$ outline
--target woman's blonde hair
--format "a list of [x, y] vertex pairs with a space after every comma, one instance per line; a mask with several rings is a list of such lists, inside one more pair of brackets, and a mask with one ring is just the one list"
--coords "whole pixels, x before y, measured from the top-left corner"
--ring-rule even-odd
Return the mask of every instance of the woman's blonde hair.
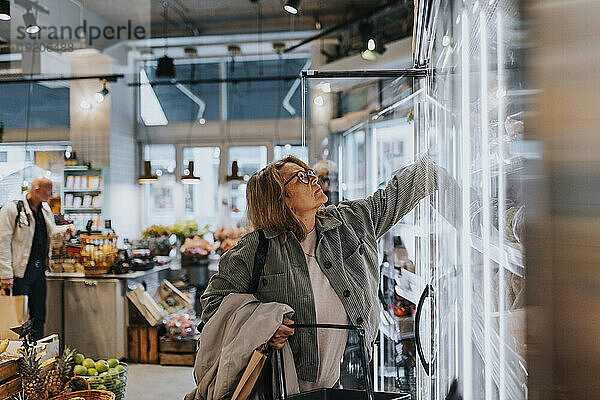
[[284, 178], [280, 171], [283, 166], [288, 163], [293, 163], [305, 169], [310, 169], [308, 165], [296, 157], [290, 156], [271, 163], [261, 170], [252, 175], [247, 186], [246, 193], [248, 212], [248, 219], [255, 230], [261, 229], [274, 232], [293, 232], [299, 241], [304, 240], [306, 235], [306, 229], [303, 223], [297, 219], [285, 201], [286, 192], [284, 185]]

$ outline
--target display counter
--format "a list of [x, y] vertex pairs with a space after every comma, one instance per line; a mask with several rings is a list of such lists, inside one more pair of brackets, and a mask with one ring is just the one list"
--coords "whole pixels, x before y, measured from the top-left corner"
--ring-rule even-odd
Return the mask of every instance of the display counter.
[[62, 342], [92, 358], [122, 358], [127, 356], [127, 329], [129, 318], [129, 309], [126, 293], [141, 284], [150, 292], [156, 290], [164, 278], [168, 279], [170, 268], [168, 264], [145, 271], [137, 271], [125, 274], [107, 274], [95, 276], [87, 276], [82, 273], [46, 273], [48, 286], [46, 332], [58, 333]]

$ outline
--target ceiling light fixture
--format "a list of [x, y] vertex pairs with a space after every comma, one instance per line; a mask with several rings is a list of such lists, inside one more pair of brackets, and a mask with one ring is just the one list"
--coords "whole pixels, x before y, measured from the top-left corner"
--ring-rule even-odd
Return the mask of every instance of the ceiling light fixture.
[[108, 88], [106, 86], [107, 82], [105, 81], [104, 80], [103, 89], [100, 91], [95, 93], [94, 97], [97, 103], [102, 103], [105, 99], [109, 92]]
[[152, 169], [151, 162], [149, 161], [144, 161], [144, 173], [138, 177], [138, 182], [141, 184], [150, 183], [154, 183], [158, 181], [158, 177], [157, 176], [152, 174]]
[[40, 27], [37, 23], [35, 15], [29, 10], [27, 13], [23, 14], [23, 19], [25, 27], [25, 31], [29, 34], [35, 34], [39, 32], [40, 31]]
[[362, 58], [369, 61], [375, 61], [377, 57], [375, 53], [382, 54], [386, 51], [386, 49], [381, 40], [379, 40], [376, 34], [375, 29], [375, 25], [370, 21], [362, 21], [359, 25], [359, 31], [362, 40], [361, 55]]
[[200, 178], [194, 175], [194, 161], [188, 161], [188, 166], [186, 170], [184, 170], [184, 174], [181, 178], [181, 183], [188, 184], [195, 184], [200, 182]]
[[166, 1], [162, 3], [164, 8], [163, 13], [163, 39], [165, 44], [163, 57], [159, 58], [156, 71], [156, 78], [162, 78], [175, 79], [175, 68], [174, 63], [172, 58], [167, 56], [168, 42], [167, 26], [168, 22], [168, 4]]
[[10, 1], [8, 0], [0, 0], [0, 21], [7, 21], [11, 20], [10, 7]]
[[291, 14], [296, 15], [298, 12], [301, 1], [302, 0], [287, 0], [285, 5], [284, 6], [284, 10]]
[[158, 59], [158, 63], [156, 71], [156, 78], [166, 78], [171, 79], [175, 78], [175, 68], [174, 64], [173, 59], [165, 55]]
[[227, 182], [232, 181], [240, 181], [244, 180], [244, 177], [239, 175], [239, 171], [238, 162], [233, 160], [232, 165], [232, 171], [231, 175], [226, 175], [226, 180]]

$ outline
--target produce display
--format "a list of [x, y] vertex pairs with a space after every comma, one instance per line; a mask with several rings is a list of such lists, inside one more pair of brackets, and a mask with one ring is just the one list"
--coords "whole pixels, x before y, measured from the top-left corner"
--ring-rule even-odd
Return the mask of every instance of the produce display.
[[73, 375], [81, 376], [87, 381], [92, 389], [101, 390], [105, 390], [113, 392], [116, 396], [116, 400], [120, 400], [124, 399], [125, 393], [127, 373], [127, 367], [125, 363], [120, 363], [117, 359], [99, 360], [95, 361], [91, 358], [87, 358], [82, 354], [77, 354], [74, 358], [74, 365], [72, 371]]
[[[73, 375], [73, 367], [75, 364], [75, 350], [65, 348], [62, 354], [56, 361], [53, 368], [45, 373], [44, 377], [42, 373], [42, 364], [40, 361], [42, 355], [38, 353], [34, 347], [24, 348], [19, 349], [21, 356], [18, 360], [19, 372], [21, 376], [23, 393], [21, 395], [22, 398], [30, 400], [44, 400], [57, 395], [62, 392], [65, 384]], [[0, 343], [0, 351], [6, 342]]]
[[81, 247], [80, 262], [86, 269], [85, 273], [100, 274], [107, 273], [114, 261], [117, 255], [117, 249], [116, 245], [117, 237], [116, 235], [80, 235]]
[[180, 303], [173, 295], [168, 295], [167, 297], [159, 302], [159, 305], [169, 314], [177, 313], [185, 308], [185, 306]]
[[225, 227], [220, 227], [214, 234], [214, 239], [221, 242], [221, 249], [223, 253], [227, 251], [236, 245], [240, 238], [244, 236], [247, 232], [243, 229], [239, 228]]
[[166, 227], [158, 225], [152, 225], [142, 232], [142, 237], [145, 238], [155, 238], [163, 236], [170, 236], [172, 232]]
[[180, 249], [182, 253], [187, 254], [208, 255], [210, 252], [215, 251], [221, 246], [219, 242], [212, 244], [200, 236], [197, 235], [192, 238], [187, 238], [183, 244]]
[[196, 320], [192, 315], [186, 313], [184, 314], [176, 315], [169, 320], [166, 325], [169, 337], [174, 338], [181, 338], [192, 337], [195, 335], [196, 329], [195, 330]]
[[8, 347], [10, 342], [10, 340], [9, 339], [5, 339], [1, 341], [0, 342], [0, 355], [4, 353]]
[[154, 256], [163, 255], [168, 255], [172, 247], [171, 243], [168, 236], [161, 236], [157, 237], [145, 237], [134, 242], [134, 247], [138, 249], [149, 249]]

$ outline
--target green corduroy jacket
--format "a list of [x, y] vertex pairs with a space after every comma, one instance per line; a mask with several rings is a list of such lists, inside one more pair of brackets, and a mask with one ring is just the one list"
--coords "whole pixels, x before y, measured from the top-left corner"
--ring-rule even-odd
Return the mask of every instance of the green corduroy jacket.
[[[347, 313], [350, 323], [364, 326], [367, 345], [372, 344], [378, 331], [379, 321], [378, 288], [380, 275], [377, 250], [377, 240], [437, 187], [436, 167], [425, 157], [397, 172], [384, 189], [380, 189], [366, 199], [342, 202], [336, 206], [327, 206], [316, 220], [317, 244], [315, 255], [319, 265], [339, 297]], [[259, 300], [265, 302], [273, 301], [288, 304], [296, 311], [293, 320], [297, 323], [316, 323], [316, 317], [313, 294], [305, 255], [297, 238], [290, 232], [264, 232], [269, 241], [269, 250], [256, 295]], [[258, 233], [254, 231], [243, 237], [236, 246], [221, 256], [219, 270], [211, 279], [201, 299], [203, 309], [202, 320], [206, 322], [215, 313], [224, 297], [231, 293], [249, 293], [255, 253], [258, 245]], [[318, 370], [318, 358], [316, 330], [302, 329], [289, 338], [299, 379], [315, 382]]]

